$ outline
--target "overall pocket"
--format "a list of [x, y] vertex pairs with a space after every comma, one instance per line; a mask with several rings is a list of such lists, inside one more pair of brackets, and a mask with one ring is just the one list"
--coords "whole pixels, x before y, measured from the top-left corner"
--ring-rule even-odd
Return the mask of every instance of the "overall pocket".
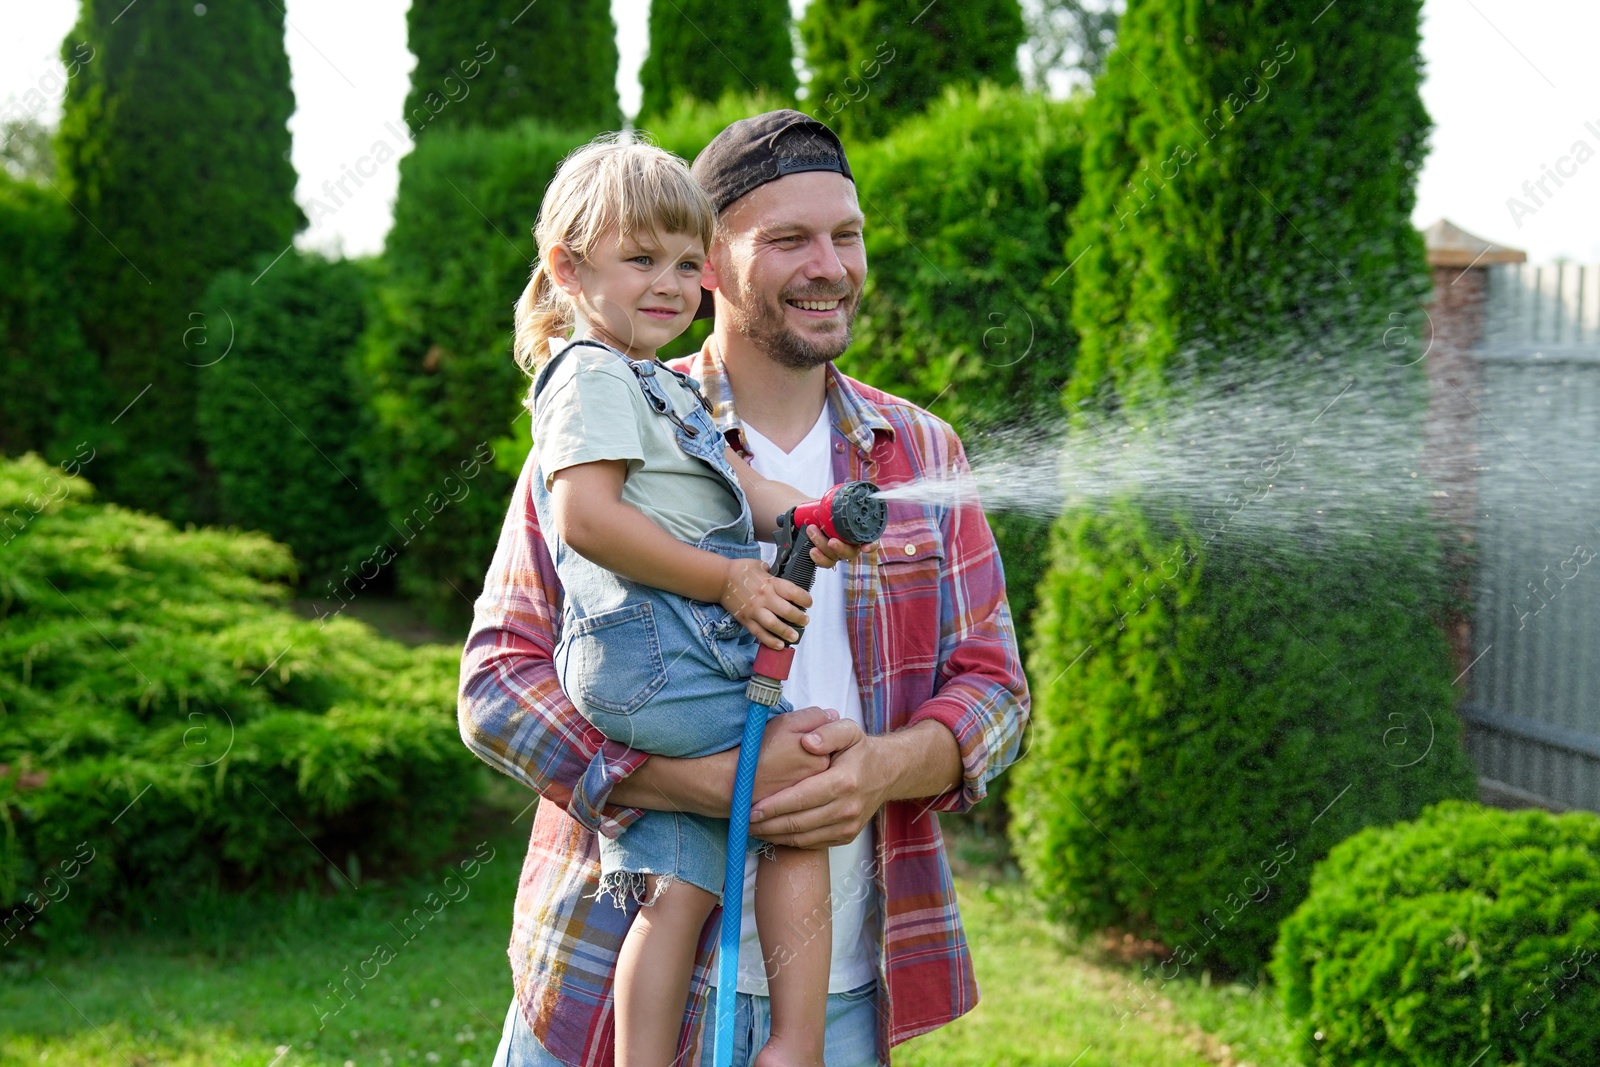
[[652, 605], [648, 600], [575, 620], [564, 638], [564, 665], [561, 671], [563, 689], [575, 700], [595, 709], [625, 715], [632, 714], [661, 689], [667, 681]]
[[691, 615], [711, 660], [727, 679], [736, 680], [748, 678], [759, 646], [754, 636], [728, 612], [718, 604], [706, 604], [690, 601]]

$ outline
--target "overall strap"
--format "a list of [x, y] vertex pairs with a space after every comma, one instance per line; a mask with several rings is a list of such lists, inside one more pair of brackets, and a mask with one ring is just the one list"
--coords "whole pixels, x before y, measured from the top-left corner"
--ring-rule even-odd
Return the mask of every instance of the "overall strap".
[[599, 348], [620, 356], [621, 354], [600, 342], [585, 338], [571, 341], [542, 367], [535, 379], [533, 390], [535, 397], [543, 389], [556, 368], [562, 361], [570, 349], [577, 346], [586, 346]]
[[685, 422], [675, 411], [657, 379], [657, 370], [663, 370], [688, 386], [706, 412], [710, 412], [710, 406], [696, 384], [687, 376], [653, 360], [631, 360], [623, 357], [638, 380], [646, 398], [657, 413], [670, 420], [673, 424], [692, 438], [698, 437], [700, 432], [696, 426]]

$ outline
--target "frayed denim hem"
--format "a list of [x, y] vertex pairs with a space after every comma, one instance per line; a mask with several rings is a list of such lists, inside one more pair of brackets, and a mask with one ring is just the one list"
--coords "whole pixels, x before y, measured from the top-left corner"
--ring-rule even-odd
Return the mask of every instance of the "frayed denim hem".
[[642, 907], [650, 907], [676, 880], [672, 874], [653, 875], [656, 879], [654, 892], [649, 892], [648, 878], [653, 876], [646, 872], [617, 871], [602, 876], [597, 890], [592, 899], [599, 900], [609, 898], [617, 908], [625, 908], [628, 901], [632, 900]]

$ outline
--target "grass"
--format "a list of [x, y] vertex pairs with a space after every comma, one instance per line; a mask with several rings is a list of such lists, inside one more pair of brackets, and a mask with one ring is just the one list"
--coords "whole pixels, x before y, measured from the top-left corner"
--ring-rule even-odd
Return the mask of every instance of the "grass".
[[[424, 902], [445, 900], [447, 867], [392, 883], [336, 893], [176, 902], [170, 915], [135, 931], [100, 931], [34, 960], [7, 960], [0, 978], [0, 1065], [201, 1064], [299, 1065], [486, 1064], [496, 1045], [511, 989], [504, 951], [529, 817], [511, 823], [514, 804], [485, 812], [456, 859], [494, 851], [472, 878], [449, 882], [451, 900], [433, 914]], [[955, 838], [959, 897], [984, 999], [970, 1015], [896, 1049], [895, 1063], [919, 1067], [1156, 1065], [1286, 1065], [1287, 1027], [1270, 998], [1244, 987], [1188, 981], [1169, 983], [1156, 995], [1137, 996], [1138, 967], [1073, 941], [1041, 917], [993, 843]], [[347, 981], [347, 1000], [336, 1014], [328, 985]], [[420, 907], [426, 919], [401, 926]], [[356, 977], [364, 963], [370, 982]]]
[[[504, 810], [486, 811], [452, 863], [403, 880], [322, 895], [306, 892], [284, 897], [220, 897], [175, 903], [171, 912], [135, 931], [103, 931], [37, 960], [6, 959], [0, 983], [0, 1064], [267, 1065], [487, 1063], [496, 1046], [511, 991], [505, 948], [530, 819], [525, 814], [514, 826]], [[342, 1002], [329, 992], [336, 983], [347, 991]], [[481, 861], [463, 872], [460, 861]]]
[[975, 1010], [945, 1028], [902, 1045], [894, 1061], [915, 1067], [1108, 1067], [1127, 1064], [1285, 1067], [1296, 1062], [1287, 1052], [1293, 1037], [1270, 992], [1240, 983], [1211, 983], [1208, 979], [1147, 983], [1138, 962], [1125, 962], [1096, 945], [1080, 942], [1044, 919], [1023, 886], [1001, 840], [990, 834], [946, 833], [957, 875], [958, 897], [982, 996]]

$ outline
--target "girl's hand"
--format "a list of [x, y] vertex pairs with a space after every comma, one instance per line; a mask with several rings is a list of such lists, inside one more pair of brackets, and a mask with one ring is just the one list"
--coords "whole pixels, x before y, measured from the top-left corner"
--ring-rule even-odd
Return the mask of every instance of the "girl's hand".
[[729, 560], [720, 604], [765, 646], [778, 651], [799, 639], [799, 633], [794, 627], [807, 625], [808, 619], [804, 609], [812, 605], [811, 595], [793, 583], [770, 574], [761, 559]]
[[814, 546], [810, 551], [812, 560], [818, 567], [831, 568], [837, 563], [853, 561], [876, 542], [865, 545], [852, 545], [835, 538], [829, 539], [817, 525], [809, 525], [806, 531]]

